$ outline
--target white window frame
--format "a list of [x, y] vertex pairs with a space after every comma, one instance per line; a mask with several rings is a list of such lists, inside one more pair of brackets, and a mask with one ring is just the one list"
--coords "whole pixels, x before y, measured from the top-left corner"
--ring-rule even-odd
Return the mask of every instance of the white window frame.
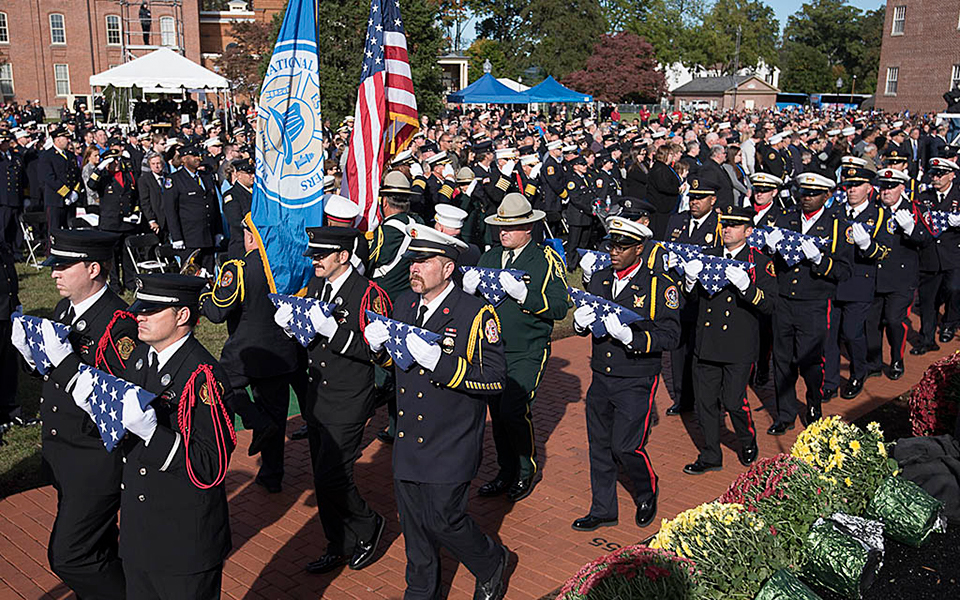
[[[120, 15], [105, 15], [106, 33], [106, 44], [109, 46], [118, 46], [122, 45], [122, 28]], [[112, 32], [117, 37], [115, 42], [110, 41]], [[115, 20], [115, 28], [111, 26], [111, 21]]]
[[0, 43], [7, 44], [9, 43], [9, 25], [8, 16], [6, 12], [0, 12]]
[[[886, 75], [884, 96], [896, 96], [897, 94], [899, 70], [898, 66], [887, 67]], [[893, 85], [893, 89], [891, 92], [891, 82]]]
[[[53, 65], [54, 69], [55, 83], [55, 91], [57, 97], [65, 97], [70, 95], [70, 88], [69, 65], [65, 63], [57, 63]], [[62, 82], [66, 87], [65, 93], [61, 93], [60, 86]], [[65, 75], [65, 79], [60, 77], [60, 69], [57, 68], [62, 66], [62, 71]]]
[[[14, 80], [13, 75], [13, 64], [7, 63], [0, 65], [0, 96], [12, 98], [15, 94]], [[6, 92], [3, 87], [7, 82], [9, 85], [9, 93]]]
[[905, 27], [905, 17], [906, 5], [894, 6], [893, 13], [891, 35], [896, 36], [904, 35]]
[[[65, 16], [60, 13], [51, 13], [49, 16], [49, 20], [51, 35], [51, 44], [56, 45], [66, 45], [67, 42], [66, 37], [66, 25]], [[60, 27], [56, 28], [54, 24], [55, 17], [59, 17], [60, 21]], [[62, 38], [59, 42], [57, 39], [56, 32], [58, 30]]]
[[960, 86], [960, 64], [953, 64], [952, 67], [952, 71], [949, 90], [952, 90], [959, 86]]
[[[160, 45], [163, 47], [177, 47], [177, 36], [176, 19], [171, 16], [162, 16], [159, 18], [160, 38]], [[169, 31], [164, 30], [164, 23], [169, 23], [171, 27]]]

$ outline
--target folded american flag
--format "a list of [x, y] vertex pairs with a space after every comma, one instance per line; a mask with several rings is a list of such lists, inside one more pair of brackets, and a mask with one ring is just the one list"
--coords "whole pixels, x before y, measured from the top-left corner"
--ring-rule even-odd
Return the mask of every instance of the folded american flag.
[[156, 395], [140, 387], [109, 374], [87, 365], [81, 365], [78, 373], [90, 373], [93, 377], [93, 390], [89, 399], [94, 421], [103, 442], [108, 452], [113, 450], [126, 433], [122, 424], [123, 404], [123, 398], [128, 394], [134, 394], [141, 408], [145, 411]]
[[[829, 238], [823, 238], [816, 236], [808, 235], [785, 228], [773, 227], [770, 231], [778, 230], [782, 233], [783, 239], [777, 244], [777, 252], [781, 255], [788, 266], [793, 266], [805, 258], [805, 256], [801, 248], [802, 241], [806, 239], [812, 240], [819, 248], [825, 247], [829, 241]], [[759, 248], [763, 246], [755, 246]]]
[[766, 236], [772, 229], [768, 227], [754, 227], [752, 233], [748, 236], [747, 241], [748, 245], [757, 249], [764, 249], [766, 242]]
[[366, 313], [368, 324], [378, 320], [385, 324], [390, 335], [384, 345], [388, 353], [400, 370], [408, 371], [415, 361], [407, 347], [407, 336], [414, 333], [429, 343], [436, 344], [441, 340], [441, 335], [433, 332], [382, 316], [367, 309]]
[[951, 213], [947, 211], [931, 210], [925, 213], [923, 217], [928, 225], [931, 232], [934, 236], [938, 236], [944, 231], [949, 228], [949, 216], [952, 214], [959, 214], [957, 213]]
[[615, 314], [623, 325], [627, 325], [643, 319], [639, 314], [618, 304], [576, 288], [568, 287], [568, 292], [576, 307], [589, 306], [593, 309], [597, 318], [590, 326], [591, 333], [598, 338], [606, 336], [607, 330], [601, 319], [610, 314]]
[[747, 271], [754, 266], [749, 262], [709, 255], [704, 255], [699, 258], [703, 263], [703, 267], [698, 276], [698, 280], [708, 295], [712, 296], [728, 285], [730, 282], [726, 276], [725, 271], [728, 266], [737, 266]]
[[578, 249], [578, 252], [581, 259], [588, 254], [595, 256], [594, 272], [612, 265], [611, 259], [609, 253], [584, 249]]
[[12, 321], [20, 320], [24, 330], [27, 343], [31, 351], [33, 361], [38, 372], [42, 375], [47, 375], [53, 365], [50, 361], [45, 350], [41, 328], [44, 321], [49, 321], [53, 326], [54, 330], [61, 341], [66, 340], [70, 330], [68, 326], [46, 319], [27, 315], [17, 312], [11, 316]]
[[701, 258], [703, 247], [698, 245], [681, 243], [677, 242], [661, 241], [662, 242], [657, 242], [667, 250], [676, 254], [680, 257], [683, 262], [687, 262], [691, 260]]
[[269, 297], [277, 309], [285, 305], [291, 306], [293, 311], [293, 318], [290, 323], [294, 336], [303, 347], [307, 347], [317, 334], [308, 315], [310, 309], [314, 306], [319, 306], [325, 316], [330, 316], [335, 308], [335, 304], [323, 302], [312, 298], [303, 298], [291, 295], [270, 293]]
[[468, 266], [461, 266], [460, 270], [465, 274], [475, 270], [480, 276], [480, 281], [477, 290], [489, 303], [496, 307], [506, 298], [507, 294], [500, 283], [499, 276], [500, 272], [506, 272], [519, 281], [529, 274], [521, 270], [489, 268]]

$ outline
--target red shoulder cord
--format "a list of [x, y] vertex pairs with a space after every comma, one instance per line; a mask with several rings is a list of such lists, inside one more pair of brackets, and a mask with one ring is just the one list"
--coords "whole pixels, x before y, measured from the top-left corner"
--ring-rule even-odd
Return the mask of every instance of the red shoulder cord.
[[919, 208], [917, 204], [911, 201], [912, 208], [912, 212], [914, 216], [917, 223], [921, 223], [928, 231], [932, 236], [937, 237], [938, 233], [935, 233], [928, 222], [926, 218], [926, 213], [921, 213]]
[[756, 285], [756, 261], [754, 255], [755, 250], [752, 246], [748, 246], [749, 248], [748, 256], [751, 266], [747, 270], [749, 276], [752, 284]]
[[121, 368], [125, 369], [125, 362], [121, 357], [112, 336], [112, 327], [118, 320], [127, 318], [135, 320], [134, 315], [126, 311], [120, 310], [116, 310], [104, 333], [98, 342], [95, 358], [95, 367], [102, 370], [104, 367], [109, 374], [114, 375], [109, 365], [106, 361], [105, 352], [108, 346], [112, 348], [120, 364]]
[[359, 313], [359, 325], [361, 333], [363, 333], [367, 324], [366, 312], [370, 307], [370, 297], [371, 291], [376, 291], [380, 298], [386, 302], [388, 314], [383, 316], [389, 316], [392, 312], [393, 307], [392, 302], [387, 293], [382, 288], [372, 281], [368, 281], [368, 286], [362, 298]]
[[[218, 418], [218, 409], [226, 425], [232, 442], [235, 448], [237, 442], [235, 430], [214, 383], [215, 381], [211, 366], [207, 364], [201, 364], [191, 376], [182, 392], [178, 408], [178, 426], [183, 437], [188, 477], [195, 486], [203, 490], [215, 487], [224, 480], [227, 470], [230, 450], [226, 446], [226, 442], [221, 422]], [[210, 484], [203, 483], [194, 473], [191, 463], [189, 451], [189, 444], [191, 435], [193, 410], [197, 397], [194, 384], [198, 374], [203, 374], [207, 388], [211, 417], [215, 433], [218, 452], [218, 473], [216, 479]]]

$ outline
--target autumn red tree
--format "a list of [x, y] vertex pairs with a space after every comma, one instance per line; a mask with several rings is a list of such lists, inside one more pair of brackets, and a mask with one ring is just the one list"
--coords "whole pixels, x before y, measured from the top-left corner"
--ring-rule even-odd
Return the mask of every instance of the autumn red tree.
[[595, 46], [583, 69], [571, 73], [562, 79], [563, 84], [579, 92], [591, 93], [597, 100], [611, 102], [656, 102], [666, 90], [665, 76], [658, 68], [653, 46], [640, 36], [625, 31], [615, 34], [605, 34]]

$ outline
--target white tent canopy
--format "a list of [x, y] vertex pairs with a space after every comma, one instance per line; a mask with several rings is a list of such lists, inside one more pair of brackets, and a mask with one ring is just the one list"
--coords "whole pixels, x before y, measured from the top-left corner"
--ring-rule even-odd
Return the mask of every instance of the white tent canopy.
[[521, 92], [525, 91], [530, 88], [530, 87], [509, 78], [497, 78], [497, 81], [506, 86], [512, 90], [517, 92]]
[[169, 48], [160, 48], [154, 52], [90, 77], [89, 82], [91, 87], [102, 87], [113, 86], [119, 88], [161, 88], [169, 90], [197, 89], [224, 90], [230, 87], [227, 79], [195, 63]]

